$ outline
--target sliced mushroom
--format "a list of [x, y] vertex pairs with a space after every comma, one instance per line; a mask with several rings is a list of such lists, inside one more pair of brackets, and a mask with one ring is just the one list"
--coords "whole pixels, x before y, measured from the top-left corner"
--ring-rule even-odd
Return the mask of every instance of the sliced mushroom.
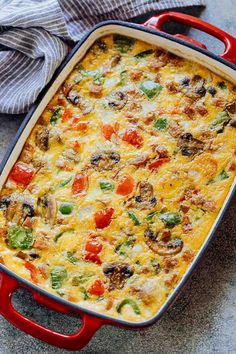
[[75, 106], [79, 107], [83, 114], [85, 115], [92, 111], [92, 107], [89, 101], [90, 100], [88, 100], [80, 94], [78, 85], [74, 85], [70, 91], [68, 93], [66, 97], [68, 101], [72, 103]]
[[135, 157], [128, 160], [128, 163], [134, 166], [141, 166], [145, 165], [146, 161], [147, 163], [148, 155], [145, 153], [144, 153], [140, 155]]
[[112, 150], [105, 150], [101, 151], [98, 151], [92, 154], [90, 160], [92, 167], [99, 171], [105, 171], [112, 170], [116, 164], [120, 161], [120, 154]]
[[0, 200], [0, 209], [5, 210], [6, 210], [9, 205], [11, 200], [10, 199], [9, 197], [2, 197]]
[[194, 75], [192, 79], [190, 81], [186, 80], [182, 80], [182, 81], [180, 84], [182, 85], [181, 90], [182, 92], [186, 94], [186, 96], [194, 100], [204, 96], [206, 93], [206, 89], [204, 85], [206, 80], [199, 75]]
[[184, 87], [188, 87], [190, 83], [190, 78], [188, 77], [183, 78], [180, 82], [180, 85]]
[[18, 205], [17, 201], [12, 201], [10, 197], [3, 197], [0, 201], [0, 210], [1, 208], [4, 212], [5, 218], [6, 216], [7, 221], [12, 221], [13, 218], [16, 212], [17, 207]]
[[27, 217], [33, 217], [35, 215], [35, 211], [33, 207], [30, 203], [24, 202], [22, 205], [23, 214], [24, 220]]
[[231, 101], [233, 102], [230, 102], [225, 105], [225, 109], [230, 117], [231, 118], [235, 118], [236, 112], [236, 101]]
[[8, 208], [7, 215], [7, 219], [17, 223], [18, 225], [22, 225], [27, 217], [33, 217], [35, 214], [34, 209], [32, 205], [26, 202], [23, 203], [19, 201], [12, 201], [9, 206]]
[[121, 110], [126, 104], [128, 100], [128, 96], [125, 92], [121, 91], [116, 91], [109, 97], [108, 102], [109, 107], [115, 110]]
[[57, 203], [55, 197], [51, 196], [48, 198], [47, 215], [47, 219], [50, 224], [55, 224], [57, 213]]
[[30, 259], [33, 260], [34, 260], [40, 257], [38, 253], [34, 251], [31, 251], [29, 254]]
[[22, 219], [22, 204], [19, 202], [15, 200], [12, 200], [9, 206], [8, 205], [6, 216], [7, 220], [18, 224], [21, 224], [23, 220]]
[[231, 127], [236, 128], [236, 118], [235, 118], [231, 120], [230, 125]]
[[65, 81], [62, 87], [62, 91], [65, 96], [67, 96], [69, 92], [72, 88], [74, 84], [74, 82], [72, 81]]
[[[102, 54], [107, 52], [108, 48], [107, 44], [101, 39], [98, 39], [91, 48], [89, 52], [96, 58], [99, 58]], [[78, 67], [79, 69], [79, 64]]]
[[195, 95], [202, 97], [203, 96], [206, 94], [206, 89], [204, 85], [206, 80], [199, 75], [194, 75], [193, 80], [192, 78], [191, 83], [194, 87], [194, 91]]
[[57, 215], [57, 203], [55, 197], [51, 195], [44, 195], [38, 199], [38, 205], [37, 211], [39, 215], [45, 219], [45, 221], [52, 225], [54, 225], [56, 221]]
[[140, 194], [141, 198], [144, 199], [149, 199], [153, 197], [153, 187], [150, 183], [146, 182], [141, 182], [139, 186]]
[[94, 53], [97, 54], [97, 50], [101, 51], [102, 52], [106, 52], [107, 50], [107, 45], [102, 39], [98, 39], [95, 43], [92, 49], [93, 49]]
[[156, 197], [153, 196], [153, 187], [150, 183], [146, 182], [141, 182], [139, 185], [139, 195], [135, 197], [135, 207], [139, 208], [140, 209], [150, 209], [154, 208], [157, 202]]
[[166, 242], [163, 241], [158, 238], [158, 234], [149, 228], [145, 231], [145, 241], [149, 248], [156, 253], [162, 256], [165, 256], [174, 255], [182, 251], [183, 245], [183, 241], [179, 238], [175, 238]]
[[24, 147], [23, 151], [21, 152], [20, 159], [21, 161], [27, 164], [31, 163], [33, 159], [33, 154], [35, 150], [35, 148], [31, 144], [27, 142]]
[[66, 99], [67, 97], [67, 100], [71, 102], [74, 105], [79, 105], [81, 98], [79, 93], [77, 89], [73, 88], [68, 92]]
[[121, 59], [121, 55], [118, 54], [114, 56], [111, 58], [110, 65], [110, 67], [113, 68], [119, 63]]
[[166, 84], [167, 89], [172, 93], [176, 93], [181, 91], [185, 93], [189, 90], [190, 85], [191, 81], [189, 77], [184, 77], [180, 82], [172, 81], [168, 81]]
[[35, 211], [33, 205], [29, 202], [20, 198], [11, 198], [5, 197], [0, 200], [0, 209], [3, 209], [5, 214], [6, 219], [9, 221], [17, 223], [18, 225], [22, 225], [27, 217], [32, 217], [35, 215]]
[[119, 264], [109, 263], [104, 266], [103, 271], [105, 275], [109, 278], [110, 282], [108, 290], [110, 291], [116, 289], [121, 289], [124, 287], [126, 279], [131, 277], [133, 275], [133, 271], [132, 267], [127, 264], [123, 263], [124, 264]]
[[212, 96], [214, 97], [217, 92], [217, 91], [213, 86], [209, 86], [207, 89], [207, 90], [211, 95]]
[[41, 126], [37, 131], [35, 136], [35, 140], [36, 146], [37, 146], [43, 151], [47, 151], [49, 148], [49, 132], [48, 128]]
[[225, 105], [225, 109], [227, 112], [230, 118], [231, 118], [230, 125], [231, 126], [235, 128], [236, 128], [236, 101], [231, 101], [233, 102], [230, 102]]
[[182, 135], [181, 135], [178, 140], [177, 146], [180, 147], [181, 151], [183, 156], [192, 156], [196, 154], [202, 153], [204, 149], [205, 144], [201, 140], [195, 139], [191, 133], [186, 133]]

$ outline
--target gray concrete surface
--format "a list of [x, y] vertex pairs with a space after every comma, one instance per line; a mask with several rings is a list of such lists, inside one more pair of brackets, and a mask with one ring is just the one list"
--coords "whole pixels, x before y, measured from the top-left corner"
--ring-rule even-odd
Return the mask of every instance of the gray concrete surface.
[[[111, 354], [115, 353], [130, 354], [160, 353], [165, 354], [183, 353], [206, 354], [210, 353], [225, 354], [231, 354], [236, 353], [236, 233], [236, 222], [235, 218], [236, 204], [235, 199], [209, 248], [192, 278], [173, 307], [169, 309], [160, 321], [146, 330], [135, 332], [108, 326], [101, 329], [86, 348], [80, 352], [86, 354]], [[74, 329], [78, 327], [80, 320], [74, 315], [63, 316], [44, 308], [32, 301], [30, 296], [24, 292], [15, 295], [14, 303], [16, 307], [26, 315], [47, 326], [64, 333], [72, 333]], [[21, 353], [66, 353], [66, 351], [54, 348], [30, 337], [13, 327], [4, 319], [0, 318], [0, 354]], [[202, 18], [236, 35], [236, 0], [206, 0], [207, 6], [201, 13]], [[20, 124], [22, 117], [12, 117], [0, 116], [0, 160]], [[204, 41], [213, 50], [218, 52], [222, 49], [221, 45], [210, 37], [192, 29], [190, 33], [194, 38]], [[200, 15], [199, 10], [191, 10], [192, 14]], [[176, 30], [176, 26], [172, 26], [171, 31]], [[178, 30], [185, 30], [179, 26]]]

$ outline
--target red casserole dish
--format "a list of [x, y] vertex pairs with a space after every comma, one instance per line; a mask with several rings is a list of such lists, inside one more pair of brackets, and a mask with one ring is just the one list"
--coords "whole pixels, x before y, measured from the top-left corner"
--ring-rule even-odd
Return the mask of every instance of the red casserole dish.
[[[94, 41], [105, 34], [119, 33], [161, 46], [171, 52], [198, 62], [216, 72], [230, 81], [236, 80], [235, 70], [236, 58], [236, 39], [229, 34], [201, 20], [188, 15], [172, 12], [168, 12], [152, 17], [143, 26], [117, 21], [109, 21], [101, 23], [88, 33], [69, 55], [67, 59], [57, 71], [48, 86], [42, 93], [36, 103], [23, 122], [1, 165], [0, 186], [5, 181], [11, 168], [17, 159], [26, 139], [41, 113], [48, 102], [74, 66], [85, 53]], [[109, 324], [134, 329], [142, 328], [152, 324], [159, 319], [175, 299], [195, 268], [211, 240], [234, 193], [236, 185], [234, 183], [216, 220], [209, 234], [193, 262], [175, 289], [155, 316], [149, 320], [137, 323], [114, 319], [108, 316], [99, 314], [60, 298], [41, 289], [7, 269], [4, 265], [0, 264], [0, 291], [1, 297], [0, 312], [8, 321], [21, 330], [41, 340], [58, 347], [73, 350], [79, 350], [87, 344], [94, 334], [102, 325]], [[78, 333], [66, 335], [55, 332], [44, 327], [27, 318], [14, 309], [11, 302], [12, 295], [17, 288], [25, 288], [31, 291], [33, 298], [40, 303], [56, 311], [63, 313], [75, 312], [81, 316], [83, 323]], [[162, 32], [162, 25], [170, 20], [179, 22], [201, 30], [214, 36], [221, 40], [225, 46], [225, 52], [219, 57], [207, 51], [205, 45], [182, 35], [171, 36]]]

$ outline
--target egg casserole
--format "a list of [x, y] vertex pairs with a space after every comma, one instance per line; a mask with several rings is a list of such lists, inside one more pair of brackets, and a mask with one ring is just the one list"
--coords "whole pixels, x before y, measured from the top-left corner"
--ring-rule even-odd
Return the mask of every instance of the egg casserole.
[[197, 63], [182, 58], [149, 44], [120, 35], [114, 34], [99, 39], [76, 66], [45, 109], [26, 142], [19, 158], [13, 167], [1, 191], [0, 200], [0, 262], [20, 276], [32, 282], [45, 290], [88, 309], [117, 318], [135, 322], [147, 320], [155, 315], [185, 273], [208, 234], [234, 181], [236, 168], [236, 89], [233, 85]]

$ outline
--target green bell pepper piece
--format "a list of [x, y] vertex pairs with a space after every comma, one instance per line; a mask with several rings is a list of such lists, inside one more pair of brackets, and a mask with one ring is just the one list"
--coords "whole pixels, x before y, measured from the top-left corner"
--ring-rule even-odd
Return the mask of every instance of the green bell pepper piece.
[[63, 108], [61, 107], [57, 107], [53, 113], [50, 119], [51, 126], [52, 125], [56, 125], [56, 124], [59, 118], [60, 119], [61, 117], [63, 112]]
[[34, 241], [32, 229], [26, 228], [19, 226], [15, 225], [11, 225], [8, 229], [8, 243], [11, 248], [17, 249], [30, 249], [33, 245]]
[[72, 179], [72, 177], [70, 177], [66, 179], [60, 183], [60, 187], [63, 187], [67, 185], [68, 183], [69, 185], [69, 183]]
[[208, 181], [207, 185], [212, 184], [216, 182], [218, 182], [226, 179], [230, 177], [229, 176], [225, 170], [222, 170], [216, 177]]
[[79, 261], [78, 258], [77, 258], [74, 256], [75, 252], [68, 251], [66, 255], [67, 260], [73, 264], [75, 264]]
[[134, 246], [136, 239], [135, 237], [130, 237], [125, 241], [121, 243], [121, 244], [116, 247], [115, 252], [120, 255], [126, 255], [127, 251]]
[[121, 72], [120, 75], [120, 80], [119, 84], [120, 86], [124, 86], [126, 82], [128, 74], [128, 72], [129, 71], [125, 70]]
[[126, 52], [130, 51], [134, 44], [135, 40], [132, 38], [124, 36], [119, 34], [115, 34], [113, 37], [114, 44], [117, 49], [118, 50], [122, 53], [128, 53]]
[[227, 89], [227, 86], [224, 81], [221, 81], [217, 83], [217, 85], [220, 89], [224, 90]]
[[83, 274], [75, 275], [72, 279], [72, 285], [75, 286], [79, 286], [79, 285], [84, 283], [88, 281], [91, 277], [95, 275], [95, 272], [86, 272]]
[[86, 288], [82, 286], [81, 285], [80, 290], [84, 296], [84, 300], [86, 300], [90, 298], [90, 297], [86, 289], [84, 289]]
[[54, 237], [54, 242], [57, 242], [65, 233], [70, 232], [74, 232], [74, 229], [68, 229], [70, 230], [66, 230], [58, 234]]
[[222, 170], [219, 174], [218, 176], [220, 181], [224, 180], [229, 178], [229, 176], [225, 170]]
[[136, 60], [137, 59], [141, 59], [146, 57], [152, 54], [153, 54], [154, 50], [153, 52], [153, 49], [150, 49], [143, 51], [135, 55]]
[[154, 98], [156, 95], [160, 93], [163, 87], [163, 86], [158, 83], [155, 82], [151, 80], [146, 80], [141, 83], [139, 87], [142, 92], [150, 99]]
[[134, 225], [138, 226], [139, 225], [141, 224], [139, 220], [135, 214], [134, 212], [130, 211], [128, 211], [128, 215], [131, 220], [133, 221]]
[[155, 259], [151, 259], [151, 264], [155, 274], [156, 274], [156, 275], [160, 273], [161, 269], [160, 263]]
[[125, 305], [130, 305], [135, 313], [135, 314], [140, 315], [141, 313], [141, 312], [137, 303], [132, 299], [127, 298], [123, 300], [117, 305], [116, 309], [118, 313], [121, 313], [122, 309]]
[[156, 120], [154, 124], [154, 128], [158, 131], [165, 131], [167, 127], [167, 119], [165, 118], [160, 118]]
[[158, 212], [156, 211], [152, 213], [147, 216], [146, 219], [148, 222], [153, 223], [154, 221], [153, 220], [158, 214]]
[[107, 180], [103, 180], [99, 182], [100, 188], [103, 191], [112, 190], [110, 191], [114, 190], [114, 186], [113, 182]]
[[164, 213], [160, 214], [160, 218], [163, 223], [164, 223], [166, 227], [171, 228], [172, 228], [181, 223], [181, 218], [179, 213], [174, 212], [172, 213]]
[[67, 272], [64, 266], [55, 266], [51, 273], [51, 285], [53, 289], [58, 289], [62, 287], [63, 282], [67, 277]]
[[210, 129], [217, 132], [218, 133], [222, 133], [224, 131], [224, 127], [227, 125], [230, 120], [230, 118], [227, 113], [228, 112], [222, 111], [216, 117], [210, 126]]

